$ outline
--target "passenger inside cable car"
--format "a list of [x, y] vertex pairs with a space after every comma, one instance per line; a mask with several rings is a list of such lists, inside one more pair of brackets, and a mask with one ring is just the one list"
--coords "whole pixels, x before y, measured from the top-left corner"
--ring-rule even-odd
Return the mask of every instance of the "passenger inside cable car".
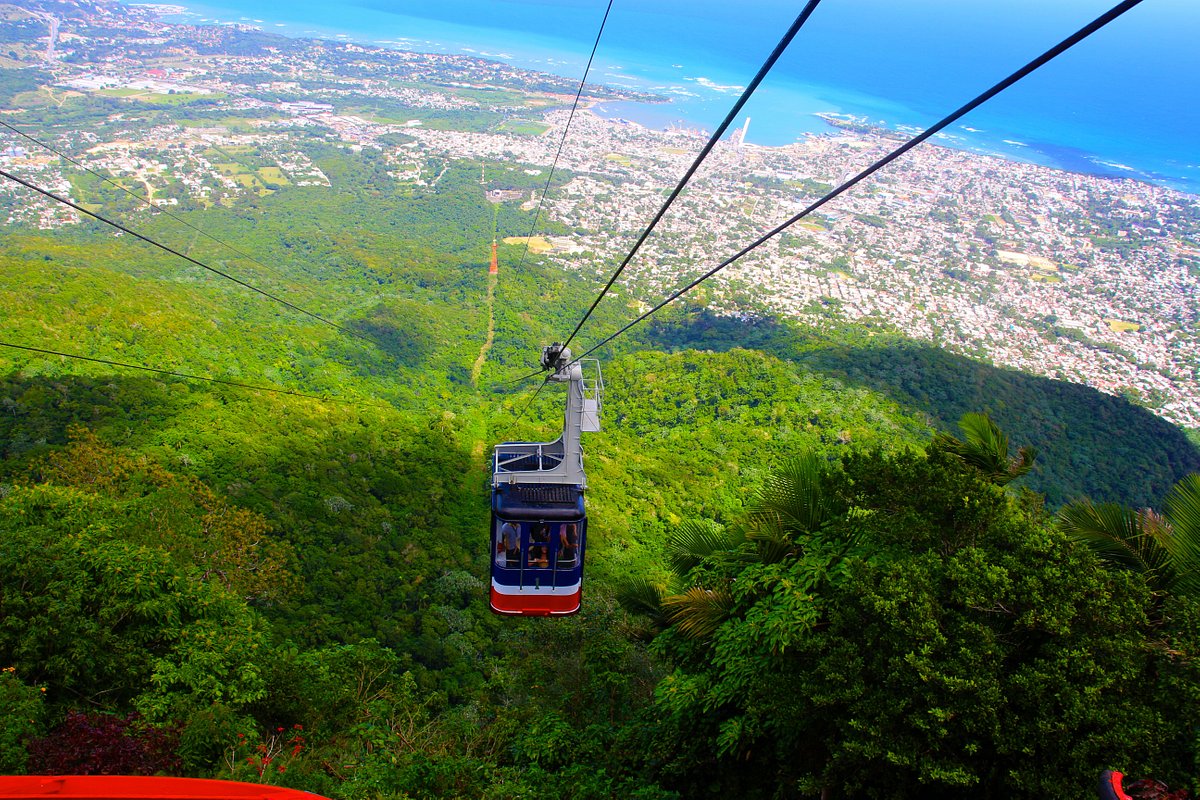
[[496, 523], [494, 543], [495, 565], [500, 568], [515, 570], [528, 569], [533, 570], [554, 569], [556, 573], [577, 567], [580, 547], [579, 523], [571, 522], [552, 525], [543, 522], [523, 523], [505, 520]]
[[495, 560], [498, 566], [509, 568], [519, 568], [521, 551], [520, 544], [520, 531], [518, 525], [512, 522], [505, 522], [498, 527], [495, 552], [496, 556]]
[[574, 522], [561, 524], [558, 529], [559, 537], [558, 557], [557, 563], [560, 568], [570, 568], [576, 566], [578, 554], [578, 525]]

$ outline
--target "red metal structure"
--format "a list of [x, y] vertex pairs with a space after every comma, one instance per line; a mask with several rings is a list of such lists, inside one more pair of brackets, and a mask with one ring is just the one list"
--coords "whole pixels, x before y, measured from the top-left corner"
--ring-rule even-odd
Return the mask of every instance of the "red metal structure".
[[182, 778], [114, 776], [0, 776], [0, 797], [4, 800], [44, 800], [49, 797], [66, 800], [326, 800], [320, 796], [298, 790], [267, 785], [204, 779]]
[[1099, 787], [1099, 797], [1103, 800], [1133, 800], [1124, 790], [1123, 785], [1124, 774], [1119, 771], [1115, 771], [1106, 770], [1101, 775]]

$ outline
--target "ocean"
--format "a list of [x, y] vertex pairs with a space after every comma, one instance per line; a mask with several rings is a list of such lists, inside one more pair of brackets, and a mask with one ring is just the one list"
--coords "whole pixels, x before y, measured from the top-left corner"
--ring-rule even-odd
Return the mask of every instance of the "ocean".
[[[751, 118], [747, 141], [777, 146], [830, 129], [816, 113], [849, 114], [888, 128], [910, 132], [931, 124], [1105, 11], [1111, 3], [1092, 0], [824, 0], [744, 111]], [[1149, 0], [968, 116], [939, 137], [940, 144], [1092, 174], [1136, 178], [1200, 194], [1200, 70], [1200, 4], [1188, 0]], [[290, 36], [318, 36], [418, 51], [465, 53], [576, 78], [581, 76], [606, 0], [441, 0], [437, 3], [372, 0], [332, 3], [322, 0], [222, 0], [184, 3], [188, 13], [167, 17], [168, 21], [249, 24]], [[721, 119], [803, 4], [776, 0], [616, 0], [588, 80], [652, 92], [671, 98], [671, 104], [605, 103], [595, 110], [653, 127], [680, 126], [711, 130]]]

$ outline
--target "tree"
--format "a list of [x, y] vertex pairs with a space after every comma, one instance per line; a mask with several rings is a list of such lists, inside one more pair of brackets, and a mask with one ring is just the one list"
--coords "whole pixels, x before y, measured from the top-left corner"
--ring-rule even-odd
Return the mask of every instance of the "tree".
[[[676, 667], [655, 691], [664, 783], [688, 796], [744, 796], [1076, 798], [1106, 764], [1175, 781], [1187, 776], [1194, 754], [1196, 651], [1196, 604], [1174, 605], [1167, 633], [1148, 623], [1151, 595], [1131, 576], [1108, 572], [1060, 531], [1044, 526], [983, 472], [951, 453], [932, 447], [928, 453], [847, 455], [822, 481], [821, 502], [801, 501], [799, 509], [825, 507], [827, 513], [814, 516], [770, 511], [766, 519], [803, 519], [775, 542], [791, 544], [778, 559], [730, 558], [728, 550], [703, 557], [687, 574], [688, 588], [723, 586], [730, 600], [699, 632], [675, 618], [654, 644]], [[766, 504], [758, 502], [745, 525], [749, 531]], [[780, 498], [795, 500], [805, 495], [782, 490]]]
[[[628, 576], [618, 587], [617, 598], [628, 612], [648, 615], [659, 629], [672, 625], [686, 636], [706, 640], [730, 614], [735, 604], [730, 585], [733, 573], [749, 564], [771, 565], [821, 544], [821, 533], [836, 515], [837, 500], [829, 494], [827, 466], [810, 452], [789, 461], [778, 471], [770, 475], [752, 498], [744, 526], [728, 530], [709, 520], [688, 520], [677, 527], [666, 542], [665, 549], [671, 577], [666, 586], [659, 586], [640, 576]], [[842, 539], [842, 544], [850, 545], [852, 539]]]
[[1010, 458], [1008, 436], [984, 413], [966, 413], [958, 422], [963, 435], [961, 440], [942, 432], [937, 433], [931, 446], [954, 455], [981, 472], [987, 478], [998, 485], [1004, 485], [1028, 473], [1032, 468], [1038, 453], [1037, 448], [1030, 446], [1020, 448], [1016, 457]]
[[20, 681], [16, 673], [16, 668], [11, 666], [0, 669], [0, 705], [5, 711], [0, 718], [0, 774], [25, 774], [28, 757], [27, 744], [39, 731], [44, 711], [43, 704], [44, 687], [29, 686]]
[[1089, 500], [1075, 502], [1062, 509], [1059, 516], [1060, 525], [1067, 534], [1089, 548], [1105, 563], [1133, 571], [1141, 575], [1151, 589], [1157, 593], [1200, 599], [1200, 475], [1192, 474], [1180, 480], [1168, 494], [1161, 514], [1150, 509], [1135, 510], [1116, 503], [1095, 503]]
[[80, 426], [68, 427], [69, 445], [40, 458], [31, 468], [31, 476], [39, 483], [77, 489], [104, 500], [113, 513], [115, 535], [133, 543], [162, 547], [181, 564], [200, 567], [203, 581], [217, 582], [249, 600], [267, 604], [285, 597], [296, 583], [287, 566], [294, 556], [290, 547], [271, 538], [266, 519], [259, 514], [234, 505], [194, 477], [176, 475], [144, 458], [134, 458], [106, 444], [93, 432]]
[[101, 707], [136, 708], [152, 719], [173, 719], [217, 702], [243, 707], [264, 693], [259, 657], [265, 645], [264, 623], [242, 600], [218, 584], [204, 581], [194, 570], [180, 565], [164, 550], [125, 541], [113, 535], [124, 521], [112, 502], [62, 486], [12, 487], [0, 501], [0, 610], [0, 660], [34, 683], [47, 685], [50, 700], [71, 696]]

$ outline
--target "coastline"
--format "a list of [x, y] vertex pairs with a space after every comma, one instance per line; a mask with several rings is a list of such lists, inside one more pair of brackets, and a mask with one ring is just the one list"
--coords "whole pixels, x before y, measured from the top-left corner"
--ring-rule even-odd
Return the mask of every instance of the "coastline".
[[[1023, 141], [990, 134], [986, 130], [959, 123], [953, 133], [941, 132], [930, 139], [930, 143], [960, 151], [1102, 178], [1133, 180], [1200, 196], [1200, 182], [1182, 177], [1170, 176], [1144, 170], [1075, 147], [1054, 144], [1029, 137]], [[907, 137], [922, 132], [919, 126], [870, 119], [867, 115], [838, 110], [809, 112], [810, 121], [797, 127], [794, 136], [787, 140], [756, 141], [757, 130], [751, 120], [749, 143], [767, 147], [782, 147], [810, 136], [845, 131]], [[707, 133], [711, 126], [689, 119], [686, 111], [671, 99], [666, 106], [627, 101], [597, 103], [589, 110], [604, 119], [624, 119], [653, 130], [684, 129]]]
[[[402, 29], [403, 37], [387, 30], [355, 31], [355, 27], [384, 13], [375, 11], [362, 18], [325, 19], [323, 24], [281, 21], [278, 8], [267, 14], [256, 0], [247, 0], [239, 11], [189, 2], [162, 4], [164, 21], [185, 24], [242, 25], [293, 38], [323, 38], [391, 49], [467, 55], [578, 80], [583, 68], [582, 56], [568, 49], [570, 44], [544, 35], [495, 30], [395, 14], [383, 15]], [[1093, 140], [1090, 148], [1079, 143], [1085, 138], [1063, 130], [1019, 134], [985, 114], [975, 114], [951, 130], [937, 134], [936, 143], [958, 150], [1107, 178], [1138, 180], [1195, 195], [1200, 194], [1200, 166], [1156, 159], [1128, 143], [1122, 148]], [[592, 111], [601, 117], [628, 119], [650, 129], [711, 130], [724, 115], [746, 79], [710, 63], [700, 70], [677, 63], [645, 63], [645, 54], [610, 47], [601, 51], [588, 82], [668, 97], [666, 105], [630, 101], [597, 103]], [[769, 147], [788, 145], [812, 134], [830, 133], [838, 129], [831, 117], [859, 118], [872, 130], [912, 135], [935, 118], [895, 102], [837, 87], [808, 85], [782, 75], [763, 84], [744, 110], [751, 120], [748, 142]]]

